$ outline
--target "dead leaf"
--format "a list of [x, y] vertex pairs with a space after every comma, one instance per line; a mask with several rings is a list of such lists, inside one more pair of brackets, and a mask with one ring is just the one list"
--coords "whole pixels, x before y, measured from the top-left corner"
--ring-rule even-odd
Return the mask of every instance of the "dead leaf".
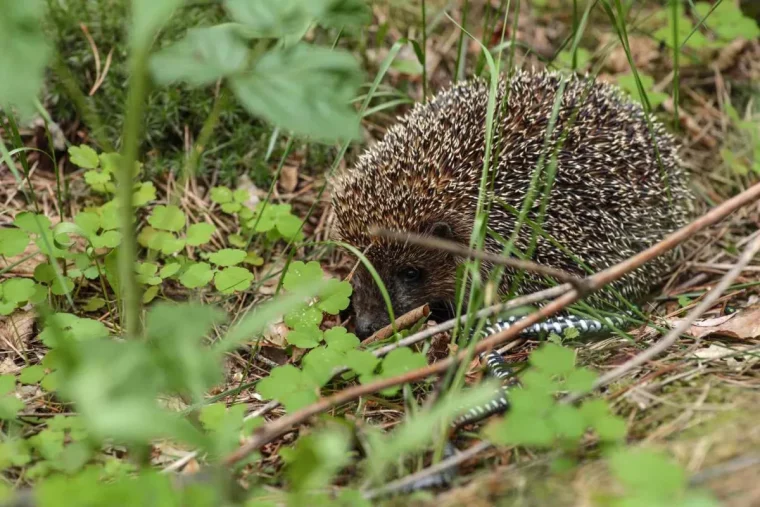
[[283, 191], [290, 193], [296, 189], [298, 181], [298, 167], [291, 165], [284, 165], [282, 168], [279, 183]]
[[[699, 338], [711, 335], [720, 335], [742, 340], [755, 338], [760, 336], [760, 306], [748, 308], [730, 316], [703, 320], [694, 323], [686, 333], [691, 336]], [[672, 324], [677, 325], [678, 321]]]
[[[637, 69], [647, 69], [650, 63], [659, 57], [658, 45], [654, 40], [649, 37], [629, 37], [630, 52]], [[616, 43], [617, 37], [611, 40], [612, 34], [606, 34], [600, 41], [600, 46], [605, 47], [609, 42], [617, 45], [610, 53], [605, 62], [606, 67], [610, 69], [613, 73], [626, 73], [630, 72], [630, 65], [627, 54], [624, 48]]]
[[18, 351], [28, 349], [27, 342], [33, 338], [35, 316], [33, 312], [17, 312], [9, 316], [3, 317], [0, 321], [0, 350], [9, 351], [15, 350]]

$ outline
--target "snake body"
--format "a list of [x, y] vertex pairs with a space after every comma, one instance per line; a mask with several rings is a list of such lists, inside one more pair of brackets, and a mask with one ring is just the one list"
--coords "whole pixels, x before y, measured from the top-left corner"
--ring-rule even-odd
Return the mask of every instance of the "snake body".
[[[494, 397], [486, 403], [470, 408], [454, 420], [451, 430], [455, 430], [463, 426], [479, 422], [493, 415], [506, 412], [511, 407], [508, 396], [511, 384], [515, 379], [514, 372], [497, 351], [491, 351], [480, 357], [485, 361], [489, 375], [504, 382]], [[601, 320], [570, 315], [564, 315], [531, 325], [520, 333], [520, 337], [535, 338], [546, 332], [561, 334], [568, 329], [577, 329], [582, 337], [625, 326], [625, 318], [619, 316], [607, 317]], [[425, 477], [402, 488], [399, 492], [408, 493], [423, 489], [441, 487], [449, 485], [455, 476], [455, 471], [451, 469]], [[518, 322], [522, 317], [511, 316], [484, 328], [479, 338], [491, 335], [503, 331]], [[451, 443], [447, 441], [442, 457], [446, 458], [454, 455], [457, 451]]]

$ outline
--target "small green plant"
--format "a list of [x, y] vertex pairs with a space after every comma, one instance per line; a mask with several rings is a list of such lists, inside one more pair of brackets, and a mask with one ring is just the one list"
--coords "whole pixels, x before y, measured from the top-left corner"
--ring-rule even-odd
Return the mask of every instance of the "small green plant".
[[589, 430], [593, 430], [601, 441], [612, 443], [620, 442], [626, 435], [626, 423], [612, 414], [606, 402], [599, 399], [586, 401], [579, 407], [558, 403], [554, 397], [555, 393], [564, 391], [585, 392], [591, 388], [597, 376], [591, 370], [575, 367], [575, 355], [572, 350], [550, 342], [532, 353], [530, 358], [531, 368], [520, 378], [524, 388], [511, 391], [511, 412], [502, 420], [489, 424], [484, 430], [487, 438], [502, 444], [525, 445], [541, 448], [550, 448], [558, 445], [571, 450]]

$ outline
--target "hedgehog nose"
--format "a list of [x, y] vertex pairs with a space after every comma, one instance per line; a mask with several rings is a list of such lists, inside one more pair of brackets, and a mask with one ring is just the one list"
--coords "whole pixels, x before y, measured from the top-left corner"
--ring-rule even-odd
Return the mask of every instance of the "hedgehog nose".
[[357, 319], [355, 329], [355, 333], [358, 338], [362, 340], [367, 338], [372, 335], [374, 331], [372, 323], [368, 320], [364, 319]]

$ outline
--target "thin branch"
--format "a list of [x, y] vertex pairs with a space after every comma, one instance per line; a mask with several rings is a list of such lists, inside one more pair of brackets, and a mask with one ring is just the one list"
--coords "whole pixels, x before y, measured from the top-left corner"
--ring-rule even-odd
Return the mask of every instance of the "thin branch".
[[552, 277], [559, 281], [573, 284], [577, 288], [584, 290], [583, 283], [584, 279], [562, 270], [530, 261], [508, 257], [497, 254], [472, 249], [466, 246], [452, 241], [430, 236], [423, 236], [410, 233], [405, 233], [379, 228], [373, 228], [369, 233], [387, 238], [397, 242], [411, 244], [428, 249], [446, 251], [459, 256], [488, 262], [498, 265], [511, 267]]
[[[708, 311], [741, 273], [746, 265], [753, 260], [754, 256], [760, 251], [760, 237], [757, 237], [745, 250], [740, 258], [730, 271], [725, 274], [720, 281], [684, 319], [664, 337], [647, 349], [630, 360], [598, 378], [594, 384], [592, 390], [602, 387], [623, 376], [632, 370], [646, 363], [666, 350], [675, 343], [680, 336], [706, 311]], [[563, 398], [562, 403], [571, 403], [582, 397], [582, 394], [574, 393]]]
[[383, 340], [393, 335], [396, 331], [400, 331], [408, 328], [412, 326], [420, 320], [429, 316], [430, 314], [430, 310], [429, 305], [425, 304], [397, 318], [395, 322], [384, 327], [377, 331], [362, 342], [363, 345], [367, 345], [377, 341]]
[[[386, 388], [419, 380], [444, 372], [455, 363], [465, 360], [468, 356], [468, 351], [463, 351], [458, 354], [436, 363], [398, 376], [348, 388], [316, 402], [300, 410], [276, 420], [258, 429], [250, 440], [226, 457], [223, 461], [225, 465], [232, 465], [244, 459], [252, 452], [315, 415], [339, 405]], [[668, 236], [658, 243], [634, 256], [587, 279], [589, 290], [596, 290], [634, 270], [653, 259], [673, 248], [699, 231], [718, 222], [734, 211], [760, 198], [760, 182], [716, 207], [706, 214]], [[573, 289], [535, 312], [518, 321], [512, 326], [500, 332], [485, 338], [474, 347], [475, 354], [490, 350], [503, 343], [516, 338], [524, 329], [562, 310], [582, 297], [577, 289]]]

